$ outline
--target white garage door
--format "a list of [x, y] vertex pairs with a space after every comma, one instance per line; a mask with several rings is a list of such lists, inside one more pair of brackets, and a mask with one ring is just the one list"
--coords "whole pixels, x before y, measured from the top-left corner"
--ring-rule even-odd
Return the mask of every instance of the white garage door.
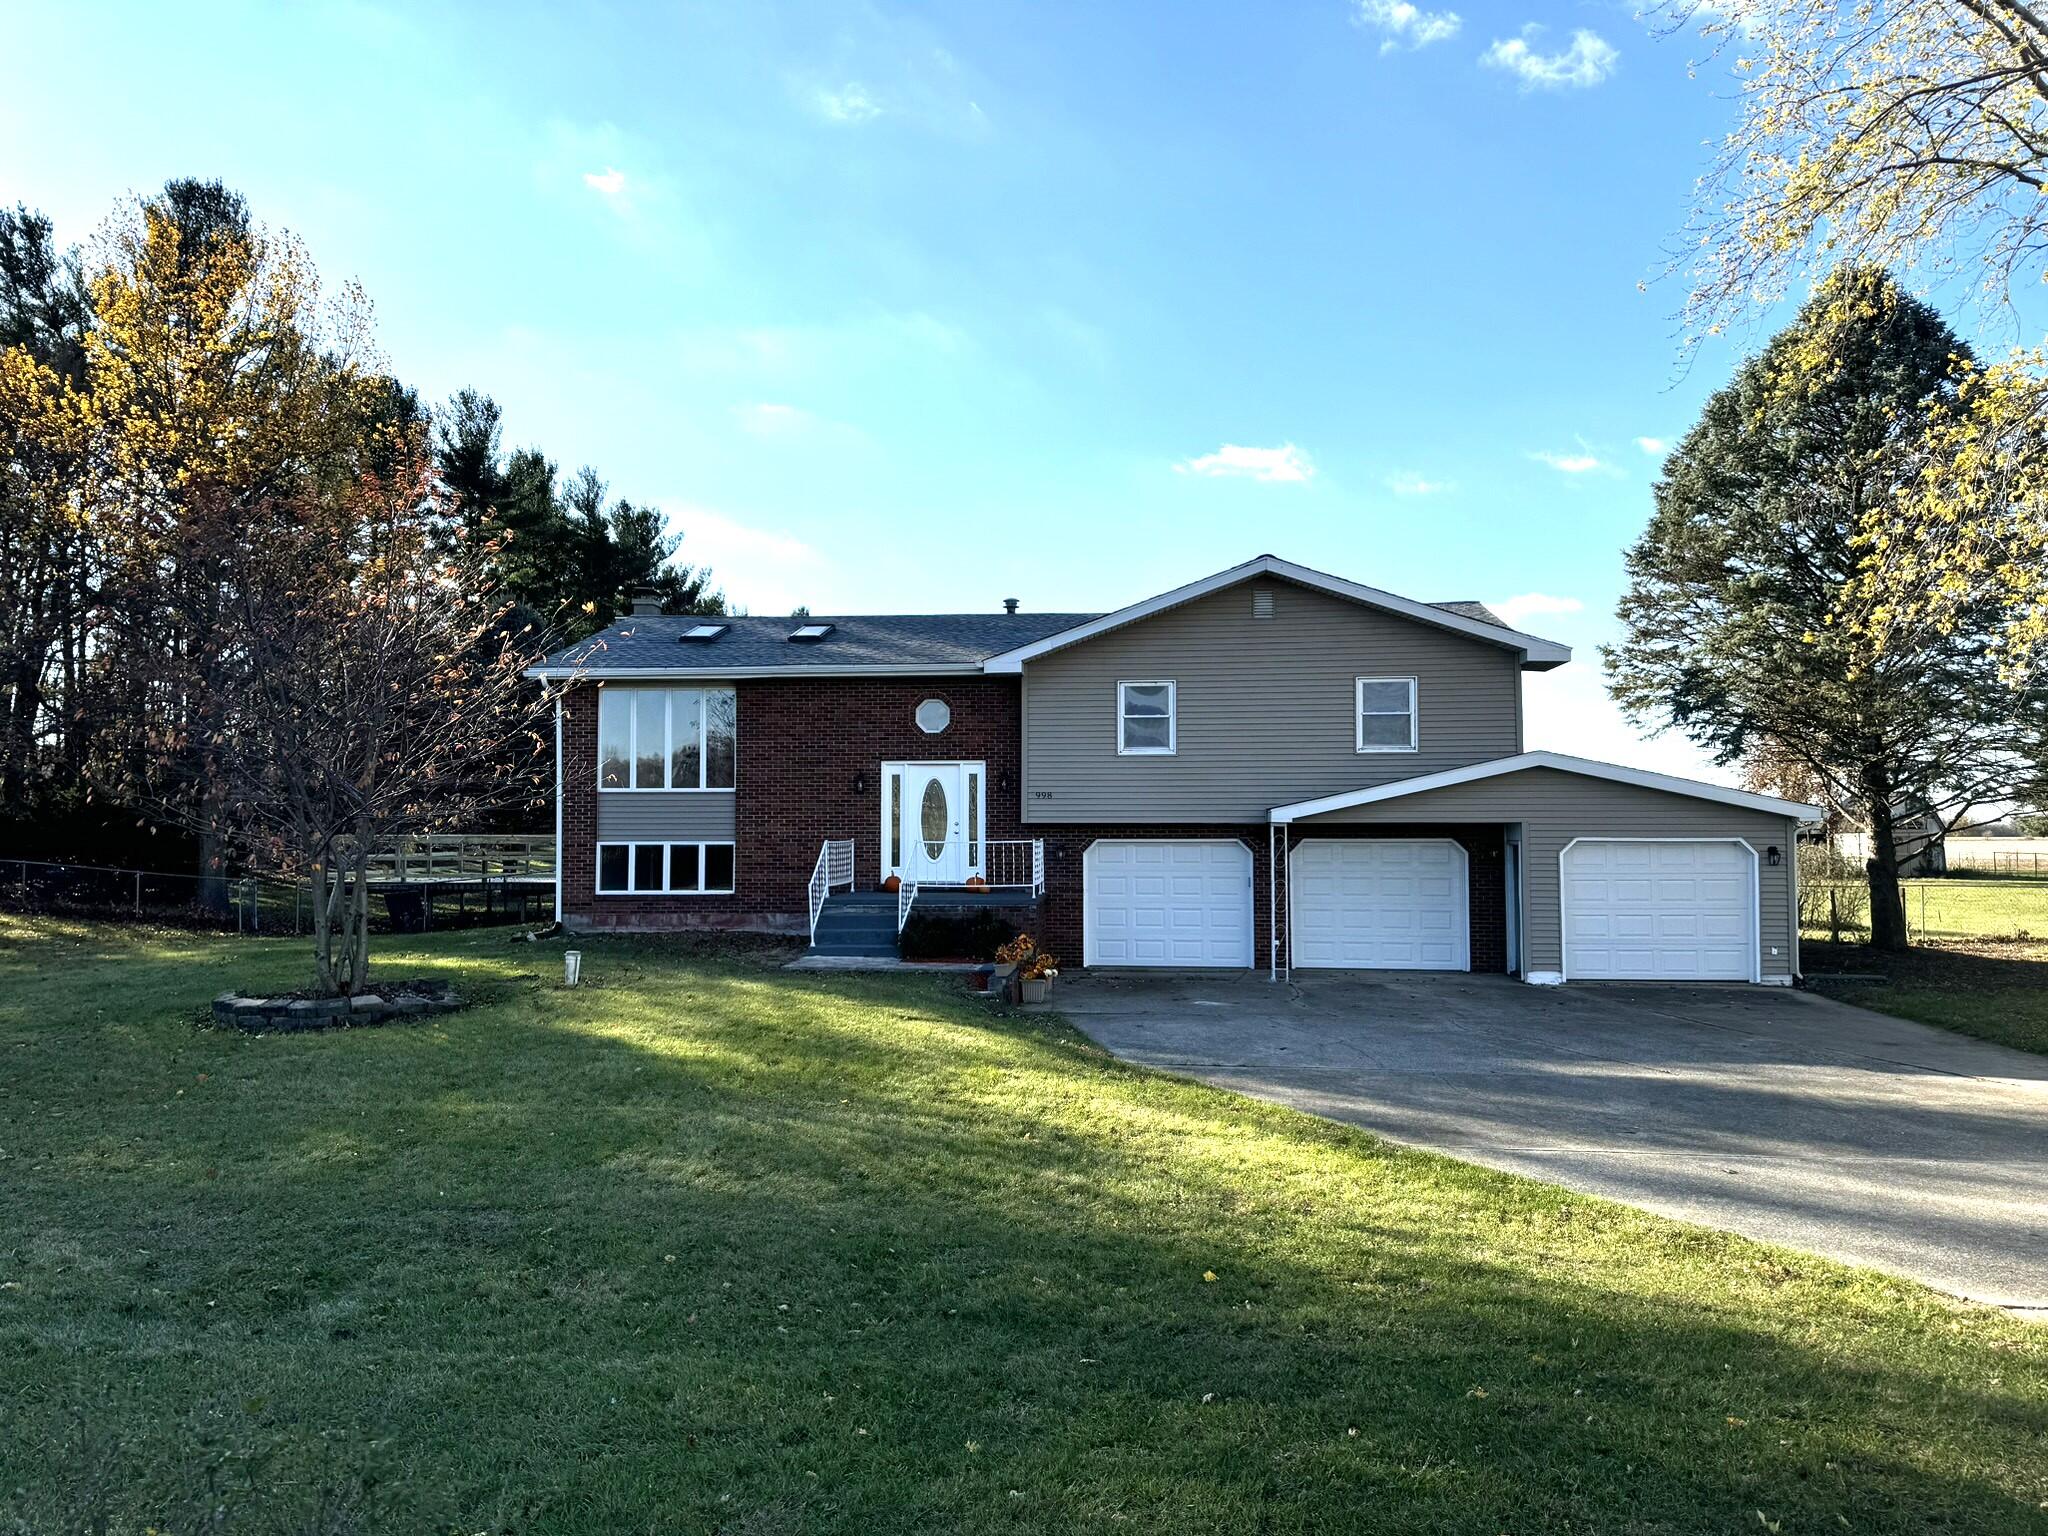
[[1108, 966], [1250, 967], [1253, 960], [1251, 853], [1241, 842], [1220, 840], [1154, 841], [1096, 841], [1084, 854], [1085, 918], [1084, 964]]
[[1467, 862], [1463, 848], [1449, 840], [1308, 839], [1294, 849], [1289, 862], [1292, 881], [1293, 964], [1305, 968], [1469, 970], [1470, 966]]
[[1566, 979], [1754, 980], [1756, 932], [1754, 854], [1739, 843], [1631, 840], [1585, 840], [1569, 845], [1562, 858], [1563, 935]]

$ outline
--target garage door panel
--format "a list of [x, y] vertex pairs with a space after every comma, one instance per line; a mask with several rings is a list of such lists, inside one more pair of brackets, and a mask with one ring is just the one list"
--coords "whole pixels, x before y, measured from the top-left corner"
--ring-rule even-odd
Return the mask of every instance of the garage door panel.
[[1292, 880], [1293, 964], [1305, 968], [1469, 970], [1468, 901], [1464, 854], [1456, 844], [1441, 840], [1375, 839], [1306, 839], [1294, 849], [1289, 865]]
[[1754, 874], [1749, 851], [1741, 843], [1636, 840], [1625, 842], [1588, 841], [1570, 845], [1561, 862], [1566, 975], [1572, 979], [1752, 980], [1756, 927]]
[[1133, 840], [1095, 842], [1084, 855], [1084, 964], [1126, 966], [1248, 967], [1252, 962], [1251, 855], [1242, 843], [1224, 840]]

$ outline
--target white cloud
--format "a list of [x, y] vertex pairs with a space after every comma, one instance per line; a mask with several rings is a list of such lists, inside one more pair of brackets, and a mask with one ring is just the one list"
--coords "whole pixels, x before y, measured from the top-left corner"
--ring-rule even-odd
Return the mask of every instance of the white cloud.
[[1545, 55], [1532, 46], [1543, 29], [1534, 23], [1525, 26], [1519, 38], [1495, 40], [1480, 58], [1483, 66], [1503, 69], [1516, 76], [1526, 88], [1594, 87], [1612, 75], [1619, 61], [1618, 51], [1595, 33], [1584, 29], [1574, 30], [1569, 48]]
[[813, 102], [821, 115], [833, 122], [852, 125], [864, 123], [882, 115], [885, 109], [869, 92], [866, 87], [856, 82], [850, 82], [839, 89], [825, 89], [817, 92]]
[[1422, 10], [1408, 0], [1356, 0], [1356, 23], [1386, 34], [1381, 46], [1382, 54], [1404, 46], [1417, 49], [1454, 37], [1461, 28], [1461, 18], [1453, 11], [1434, 12]]
[[1571, 664], [1549, 672], [1524, 674], [1525, 746], [1531, 750], [1544, 750], [1725, 785], [1733, 785], [1734, 770], [1717, 765], [1676, 731], [1652, 738], [1632, 725], [1606, 691], [1597, 656], [1582, 656]]
[[1579, 598], [1532, 592], [1486, 602], [1486, 606], [1511, 627], [1519, 628], [1529, 618], [1541, 615], [1556, 615], [1582, 612], [1584, 604]]
[[1595, 454], [1582, 448], [1579, 452], [1563, 453], [1536, 451], [1531, 457], [1565, 474], [1578, 475], [1594, 472], [1613, 473], [1612, 467], [1608, 465]]
[[617, 201], [623, 196], [627, 185], [626, 173], [608, 165], [602, 172], [587, 172], [583, 176], [584, 183], [610, 201]]
[[692, 565], [709, 565], [714, 583], [724, 591], [729, 602], [755, 613], [790, 612], [799, 602], [819, 607], [830, 574], [821, 552], [801, 539], [787, 533], [747, 525], [716, 511], [694, 503], [666, 503], [671, 529], [684, 535], [678, 558]]
[[1248, 478], [1264, 482], [1303, 482], [1313, 477], [1314, 469], [1306, 454], [1291, 442], [1275, 448], [1261, 448], [1224, 443], [1216, 452], [1195, 457], [1175, 465], [1175, 471], [1209, 477]]
[[1668, 452], [1668, 441], [1662, 438], [1646, 436], [1639, 436], [1633, 440], [1637, 447], [1646, 455], [1661, 458]]
[[733, 406], [733, 413], [742, 429], [756, 436], [780, 436], [799, 431], [813, 421], [811, 413], [792, 405], [775, 402], [760, 402]]
[[1445, 480], [1432, 480], [1416, 473], [1397, 473], [1388, 477], [1385, 482], [1387, 489], [1397, 496], [1410, 497], [1447, 493], [1456, 489], [1455, 483]]

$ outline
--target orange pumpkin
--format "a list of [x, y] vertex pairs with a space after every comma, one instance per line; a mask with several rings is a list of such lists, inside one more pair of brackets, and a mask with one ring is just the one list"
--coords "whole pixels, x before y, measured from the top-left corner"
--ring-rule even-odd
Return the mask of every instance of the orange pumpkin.
[[902, 883], [899, 876], [891, 875], [882, 882], [882, 891], [893, 893], [899, 891]]

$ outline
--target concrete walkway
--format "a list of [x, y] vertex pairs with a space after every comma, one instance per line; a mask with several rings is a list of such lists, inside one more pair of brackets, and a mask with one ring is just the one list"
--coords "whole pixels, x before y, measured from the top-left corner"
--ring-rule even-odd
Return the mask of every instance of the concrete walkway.
[[1314, 972], [1277, 986], [1260, 977], [1088, 973], [1062, 978], [1057, 1009], [1115, 1054], [1366, 1128], [1393, 1139], [1833, 1258], [1913, 1277], [1950, 1293], [2048, 1317], [2048, 1060], [1784, 989], [1598, 985], [1538, 988], [1494, 976]]

